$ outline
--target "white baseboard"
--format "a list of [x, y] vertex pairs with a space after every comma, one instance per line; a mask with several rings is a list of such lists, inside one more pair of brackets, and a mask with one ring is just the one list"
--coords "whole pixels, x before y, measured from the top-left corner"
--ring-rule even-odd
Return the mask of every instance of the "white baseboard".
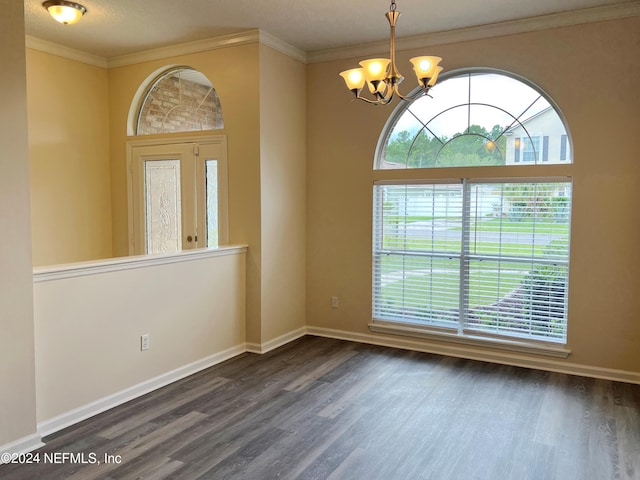
[[0, 446], [0, 465], [7, 462], [2, 461], [2, 454], [17, 454], [26, 453], [34, 450], [45, 445], [41, 440], [41, 436], [38, 434], [33, 434], [8, 444]]
[[122, 404], [188, 376], [246, 352], [262, 354], [266, 353], [301, 337], [306, 334], [306, 328], [302, 327], [296, 330], [280, 336], [262, 344], [254, 344], [250, 343], [242, 344], [164, 374], [93, 402], [47, 420], [38, 423], [38, 438], [44, 437]]
[[496, 363], [569, 374], [630, 383], [640, 384], [640, 372], [610, 369], [558, 361], [546, 358], [537, 359], [507, 352], [495, 352], [468, 346], [448, 345], [426, 341], [420, 341], [399, 337], [393, 337], [378, 335], [357, 333], [318, 327], [306, 327], [306, 333], [312, 335], [403, 349]]
[[640, 384], [640, 372], [635, 372], [595, 367], [553, 360], [546, 358], [537, 359], [503, 351], [491, 351], [473, 347], [452, 344], [448, 345], [435, 342], [413, 340], [408, 338], [350, 332], [341, 330], [307, 326], [298, 329], [261, 344], [248, 343], [236, 346], [136, 385], [45, 421], [38, 423], [37, 434], [0, 447], [0, 452], [19, 453], [30, 451], [42, 446], [41, 438], [157, 389], [246, 352], [264, 354], [308, 334], [318, 336], [449, 356], [563, 373], [630, 383]]
[[280, 336], [267, 342], [261, 344], [251, 343], [247, 343], [247, 351], [251, 353], [263, 354], [275, 349], [299, 338], [307, 334], [307, 327], [302, 327], [298, 329]]
[[155, 390], [243, 353], [247, 351], [246, 344], [241, 344], [179, 368], [133, 386], [121, 391], [52, 418], [38, 423], [38, 431], [39, 437], [44, 437], [93, 416], [134, 399]]

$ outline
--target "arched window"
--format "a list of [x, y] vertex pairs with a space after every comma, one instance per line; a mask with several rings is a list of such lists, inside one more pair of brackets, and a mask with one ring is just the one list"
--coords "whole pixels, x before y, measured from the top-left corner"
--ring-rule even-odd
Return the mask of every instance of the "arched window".
[[411, 103], [402, 105], [394, 114], [383, 136], [382, 148], [376, 162], [376, 169], [420, 168], [496, 165], [571, 163], [571, 153], [567, 131], [558, 112], [542, 92], [525, 82], [502, 72], [488, 71], [471, 71], [453, 76], [437, 85], [431, 90], [431, 96], [423, 96]]
[[[568, 174], [572, 161], [569, 134], [561, 115], [552, 100], [533, 84], [507, 73], [493, 70], [470, 70], [451, 73], [425, 96], [396, 108], [381, 135], [374, 162], [375, 178], [373, 208], [373, 331], [433, 336], [464, 343], [499, 342], [501, 346], [566, 356], [569, 248], [572, 181]], [[521, 165], [531, 165], [537, 173], [523, 178]], [[399, 178], [398, 169], [414, 169], [403, 179]], [[558, 164], [567, 164], [559, 176]]]
[[224, 125], [222, 111], [219, 98], [213, 86], [205, 75], [189, 67], [174, 67], [164, 72], [153, 80], [141, 103], [135, 130], [136, 135], [200, 131], [222, 129]]

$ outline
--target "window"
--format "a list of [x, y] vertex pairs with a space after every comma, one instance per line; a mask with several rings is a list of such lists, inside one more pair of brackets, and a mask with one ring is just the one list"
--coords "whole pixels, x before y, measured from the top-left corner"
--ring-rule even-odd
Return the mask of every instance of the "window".
[[191, 68], [185, 67], [176, 67], [165, 71], [151, 82], [150, 86], [144, 96], [138, 115], [136, 127], [136, 135], [141, 135], [223, 129], [223, 116], [219, 98], [215, 89], [205, 75]]
[[568, 140], [567, 135], [562, 135], [561, 138], [561, 143], [560, 160], [565, 161], [567, 158], [567, 146]]
[[381, 320], [397, 321], [476, 334], [493, 334], [563, 342], [566, 338], [570, 182], [545, 180], [524, 183], [515, 181], [487, 182], [468, 180], [458, 183], [436, 183], [377, 184], [374, 188], [374, 318]]
[[[394, 113], [389, 127], [385, 130], [376, 160], [376, 169], [400, 169], [446, 167], [485, 166], [542, 163], [554, 164], [571, 162], [567, 146], [567, 132], [559, 113], [546, 96], [528, 84], [502, 73], [490, 72], [472, 72], [457, 75], [442, 81], [431, 90], [431, 96], [423, 96], [409, 104], [404, 104]], [[547, 161], [542, 158], [543, 137], [547, 138]]]
[[[492, 71], [465, 73], [446, 79], [432, 90], [433, 98], [423, 97], [396, 111], [382, 135], [375, 164], [376, 173], [373, 191], [373, 328], [380, 327], [486, 341], [566, 344], [568, 303], [570, 226], [572, 182], [570, 176], [546, 175], [548, 164], [570, 163], [567, 131], [557, 111], [549, 99], [532, 86], [505, 74]], [[541, 174], [533, 178], [519, 178], [518, 173], [521, 164], [536, 165]], [[386, 171], [401, 169], [418, 169], [404, 180]], [[500, 167], [485, 178], [474, 168], [479, 166]], [[428, 170], [442, 166], [442, 171], [434, 176]]]
[[522, 159], [523, 162], [535, 162], [538, 157], [538, 152], [540, 152], [540, 136], [534, 136], [532, 137], [527, 137], [523, 138]]

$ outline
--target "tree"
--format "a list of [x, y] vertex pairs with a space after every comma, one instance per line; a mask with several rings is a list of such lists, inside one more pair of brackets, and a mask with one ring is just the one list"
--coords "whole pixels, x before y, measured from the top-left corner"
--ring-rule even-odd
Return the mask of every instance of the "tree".
[[412, 137], [409, 131], [404, 130], [398, 133], [398, 135], [391, 141], [387, 144], [384, 155], [386, 161], [401, 164], [405, 164], [412, 141]]
[[552, 183], [514, 183], [503, 185], [503, 195], [507, 203], [507, 208], [505, 212], [511, 221], [519, 221], [525, 218], [550, 218], [558, 222], [568, 221], [569, 201], [567, 197], [557, 195], [557, 185]]
[[406, 165], [410, 168], [444, 167], [453, 166], [488, 165], [504, 165], [506, 140], [502, 135], [504, 128], [499, 125], [495, 125], [490, 132], [478, 125], [471, 125], [466, 131], [456, 133], [450, 140], [447, 136], [435, 137], [425, 128], [412, 135], [409, 131], [402, 131], [395, 135], [387, 144], [385, 154], [385, 161]]

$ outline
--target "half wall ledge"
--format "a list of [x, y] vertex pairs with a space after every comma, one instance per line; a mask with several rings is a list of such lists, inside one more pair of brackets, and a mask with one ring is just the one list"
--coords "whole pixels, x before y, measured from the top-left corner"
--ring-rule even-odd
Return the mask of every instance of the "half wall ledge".
[[131, 256], [92, 261], [33, 268], [33, 279], [34, 283], [110, 272], [183, 262], [228, 255], [247, 253], [248, 245], [230, 245], [210, 249], [206, 248], [189, 250], [166, 254]]

